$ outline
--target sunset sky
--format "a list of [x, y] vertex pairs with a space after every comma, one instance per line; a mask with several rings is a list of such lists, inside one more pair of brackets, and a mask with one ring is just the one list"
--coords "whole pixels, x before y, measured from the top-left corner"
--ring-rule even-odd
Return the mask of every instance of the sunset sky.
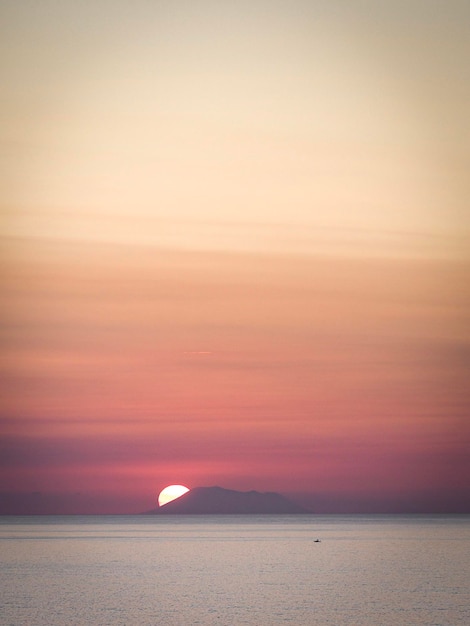
[[133, 513], [155, 508], [159, 491], [168, 484], [282, 492], [320, 512], [470, 511], [470, 124], [470, 4], [463, 0], [335, 0], [311, 1], [130, 0], [64, 1], [3, 0], [0, 7], [0, 152], [1, 312], [0, 513]]

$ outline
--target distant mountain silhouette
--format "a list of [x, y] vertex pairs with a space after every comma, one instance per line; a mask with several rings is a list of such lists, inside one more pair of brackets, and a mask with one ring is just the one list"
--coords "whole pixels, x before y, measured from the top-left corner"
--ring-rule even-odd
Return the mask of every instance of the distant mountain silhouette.
[[175, 500], [148, 512], [148, 514], [166, 515], [171, 514], [306, 514], [311, 512], [290, 501], [282, 495], [275, 493], [261, 493], [256, 491], [242, 492], [214, 486], [215, 487], [196, 487]]

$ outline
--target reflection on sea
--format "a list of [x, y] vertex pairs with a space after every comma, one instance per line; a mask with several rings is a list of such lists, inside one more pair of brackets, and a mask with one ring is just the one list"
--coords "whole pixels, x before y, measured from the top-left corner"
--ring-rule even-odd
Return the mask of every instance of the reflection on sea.
[[469, 561], [470, 518], [466, 516], [191, 516], [170, 517], [128, 516], [78, 517], [3, 517], [0, 524], [1, 584], [5, 624], [47, 626], [94, 624], [137, 626], [202, 624], [313, 625], [397, 625], [466, 624], [470, 622]]

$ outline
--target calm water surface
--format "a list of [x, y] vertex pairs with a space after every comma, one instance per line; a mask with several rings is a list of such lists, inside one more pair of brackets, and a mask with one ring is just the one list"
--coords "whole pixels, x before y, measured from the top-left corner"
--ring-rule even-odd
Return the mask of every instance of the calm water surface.
[[194, 516], [166, 517], [134, 516], [79, 517], [0, 517], [0, 624], [16, 626], [111, 625], [115, 626], [186, 625], [330, 625], [373, 626], [402, 625], [453, 626], [470, 624], [470, 516]]

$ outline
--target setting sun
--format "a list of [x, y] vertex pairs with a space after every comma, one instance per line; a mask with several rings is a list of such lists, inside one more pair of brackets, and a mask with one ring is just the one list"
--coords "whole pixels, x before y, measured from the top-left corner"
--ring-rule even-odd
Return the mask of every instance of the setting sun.
[[160, 507], [180, 497], [189, 491], [189, 489], [182, 485], [170, 485], [163, 489], [160, 493], [158, 497], [158, 504]]

